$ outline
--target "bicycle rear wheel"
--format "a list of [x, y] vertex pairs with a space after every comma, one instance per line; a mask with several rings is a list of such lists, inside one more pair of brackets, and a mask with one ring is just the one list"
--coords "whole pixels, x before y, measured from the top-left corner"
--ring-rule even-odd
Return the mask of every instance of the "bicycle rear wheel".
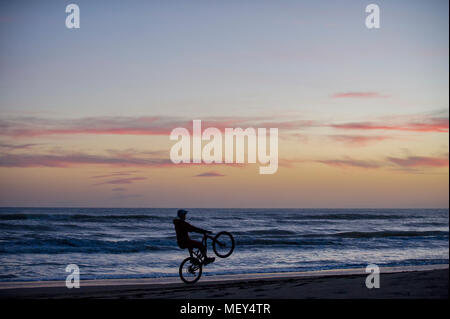
[[216, 255], [221, 258], [225, 258], [231, 255], [235, 247], [235, 242], [233, 236], [228, 232], [223, 231], [225, 232], [220, 232], [214, 237], [213, 244], [213, 249]]
[[197, 258], [191, 257], [187, 257], [189, 258], [184, 259], [179, 268], [179, 275], [182, 281], [188, 284], [193, 284], [197, 282], [200, 278], [202, 274], [202, 264]]

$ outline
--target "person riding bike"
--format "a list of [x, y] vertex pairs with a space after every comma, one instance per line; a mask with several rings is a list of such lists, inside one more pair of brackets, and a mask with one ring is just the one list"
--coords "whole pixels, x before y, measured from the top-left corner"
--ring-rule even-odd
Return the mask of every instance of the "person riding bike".
[[178, 217], [173, 220], [177, 237], [177, 242], [179, 247], [183, 249], [189, 249], [196, 248], [200, 250], [205, 259], [205, 264], [211, 263], [215, 261], [215, 258], [207, 258], [207, 247], [200, 242], [195, 240], [191, 239], [188, 234], [190, 232], [195, 232], [203, 234], [211, 234], [212, 232], [195, 227], [185, 221], [187, 212], [189, 212], [185, 210], [181, 209], [176, 212]]

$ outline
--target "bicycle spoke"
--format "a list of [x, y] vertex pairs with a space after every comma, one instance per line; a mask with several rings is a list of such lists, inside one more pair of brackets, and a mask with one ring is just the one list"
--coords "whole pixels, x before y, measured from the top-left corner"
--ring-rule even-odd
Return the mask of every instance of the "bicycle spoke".
[[234, 240], [231, 234], [226, 232], [222, 232], [218, 234], [217, 234], [213, 243], [213, 248], [216, 255], [222, 258], [226, 258], [227, 257], [233, 252], [234, 248]]
[[199, 280], [200, 277], [202, 272], [202, 266], [201, 262], [197, 259], [192, 257], [184, 260], [180, 266], [179, 273], [182, 280], [186, 283], [194, 283]]

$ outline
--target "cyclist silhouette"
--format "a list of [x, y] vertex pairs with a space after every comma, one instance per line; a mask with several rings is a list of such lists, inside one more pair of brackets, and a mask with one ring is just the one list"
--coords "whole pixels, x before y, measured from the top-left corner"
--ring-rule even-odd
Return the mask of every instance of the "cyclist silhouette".
[[195, 240], [192, 240], [189, 236], [188, 232], [195, 232], [203, 234], [211, 234], [212, 232], [195, 227], [185, 221], [186, 215], [188, 211], [180, 209], [176, 212], [178, 217], [173, 220], [177, 237], [177, 242], [179, 247], [183, 249], [187, 249], [198, 248], [204, 257], [205, 259], [205, 264], [214, 262], [215, 258], [207, 258], [207, 247], [200, 242]]

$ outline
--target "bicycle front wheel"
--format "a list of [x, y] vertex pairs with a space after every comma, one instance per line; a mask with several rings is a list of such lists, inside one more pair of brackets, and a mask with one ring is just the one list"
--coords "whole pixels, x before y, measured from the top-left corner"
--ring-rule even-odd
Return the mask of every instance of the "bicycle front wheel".
[[228, 232], [223, 231], [225, 232], [220, 232], [214, 237], [213, 244], [213, 249], [216, 255], [221, 258], [225, 258], [231, 255], [235, 247], [235, 242], [233, 236]]
[[188, 284], [193, 284], [197, 282], [200, 278], [202, 274], [202, 265], [201, 261], [196, 258], [192, 257], [187, 257], [189, 258], [184, 259], [179, 268], [179, 275], [182, 281]]

